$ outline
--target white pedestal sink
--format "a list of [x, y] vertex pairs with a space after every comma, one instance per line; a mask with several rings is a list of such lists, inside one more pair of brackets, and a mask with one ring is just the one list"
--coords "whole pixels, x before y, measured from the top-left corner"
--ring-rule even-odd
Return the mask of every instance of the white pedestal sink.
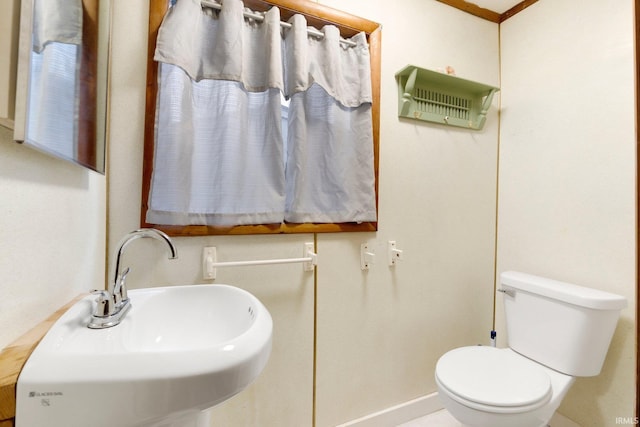
[[17, 381], [16, 427], [109, 427], [143, 426], [182, 427], [197, 426], [201, 411], [220, 403], [246, 388], [263, 370], [271, 352], [272, 320], [270, 314], [257, 298], [242, 289], [225, 285], [194, 285], [143, 289], [129, 291], [132, 308], [120, 325], [111, 328], [94, 330], [87, 328], [94, 296], [89, 296], [78, 302], [59, 319], [30, 356]]

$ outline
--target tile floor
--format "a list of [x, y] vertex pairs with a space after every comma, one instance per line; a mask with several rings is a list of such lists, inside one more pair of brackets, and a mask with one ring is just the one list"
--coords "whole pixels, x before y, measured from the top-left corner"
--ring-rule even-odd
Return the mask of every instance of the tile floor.
[[[465, 427], [459, 422], [454, 417], [444, 409], [420, 418], [415, 419], [397, 426], [398, 427]], [[558, 414], [555, 414], [551, 421], [551, 425], [554, 427], [580, 427], [578, 424]]]
[[463, 427], [461, 423], [454, 419], [446, 410], [443, 409], [423, 417], [415, 419], [411, 421], [402, 424], [396, 427]]

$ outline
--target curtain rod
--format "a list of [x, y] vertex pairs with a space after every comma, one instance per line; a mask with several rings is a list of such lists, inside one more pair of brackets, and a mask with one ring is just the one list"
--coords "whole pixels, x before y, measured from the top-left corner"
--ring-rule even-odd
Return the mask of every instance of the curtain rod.
[[[244, 17], [255, 20], [259, 22], [263, 22], [264, 18], [261, 14], [245, 10], [243, 13]], [[222, 9], [220, 4], [212, 0], [201, 0], [201, 6], [211, 8], [218, 10]], [[308, 27], [307, 32], [315, 37], [322, 38], [324, 37], [324, 34], [320, 31], [312, 27]], [[356, 46], [356, 43], [350, 40], [340, 38], [340, 43], [342, 43], [352, 47]], [[293, 26], [286, 22], [281, 21], [280, 24], [283, 28], [289, 29]]]

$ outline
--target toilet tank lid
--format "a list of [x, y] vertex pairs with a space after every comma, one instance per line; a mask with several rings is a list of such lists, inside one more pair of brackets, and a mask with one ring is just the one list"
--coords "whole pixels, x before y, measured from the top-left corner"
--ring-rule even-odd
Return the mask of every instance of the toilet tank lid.
[[501, 284], [527, 292], [555, 299], [579, 306], [600, 310], [619, 310], [627, 307], [627, 301], [625, 297], [596, 289], [580, 286], [524, 273], [512, 271], [506, 271], [501, 274]]

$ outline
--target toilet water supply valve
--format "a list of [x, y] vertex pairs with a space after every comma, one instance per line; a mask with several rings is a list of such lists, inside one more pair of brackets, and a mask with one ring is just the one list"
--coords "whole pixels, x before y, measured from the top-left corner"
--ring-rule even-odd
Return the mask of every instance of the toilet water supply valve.
[[496, 347], [496, 337], [497, 333], [495, 330], [491, 330], [490, 333], [490, 342], [492, 347]]

